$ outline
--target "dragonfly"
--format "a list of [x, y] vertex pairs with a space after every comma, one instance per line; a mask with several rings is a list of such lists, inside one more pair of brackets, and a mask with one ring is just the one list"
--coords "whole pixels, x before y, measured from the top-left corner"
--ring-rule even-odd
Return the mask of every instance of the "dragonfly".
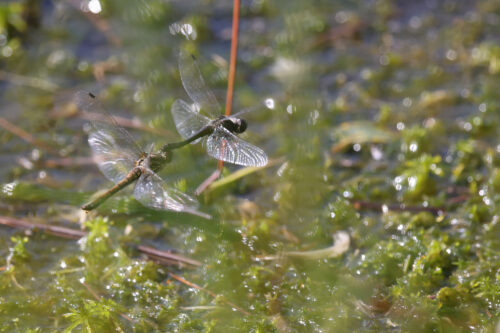
[[234, 164], [245, 166], [254, 166], [259, 167], [264, 166], [269, 162], [266, 153], [261, 149], [241, 139], [236, 135], [244, 132], [247, 128], [247, 122], [239, 116], [249, 110], [244, 110], [232, 116], [220, 115], [221, 107], [214, 95], [206, 86], [194, 56], [181, 52], [179, 56], [179, 68], [182, 84], [193, 104], [189, 104], [183, 100], [179, 99], [172, 104], [171, 111], [178, 132], [186, 140], [179, 142], [166, 144], [163, 149], [176, 149], [191, 143], [196, 143], [202, 140], [208, 154], [215, 159]]
[[75, 102], [79, 109], [85, 112], [101, 115], [103, 119], [91, 119], [88, 141], [98, 167], [105, 177], [114, 183], [114, 186], [80, 208], [87, 211], [93, 210], [117, 192], [136, 181], [133, 193], [135, 199], [145, 206], [159, 210], [168, 210], [191, 213], [207, 218], [211, 218], [207, 214], [197, 211], [198, 202], [190, 196], [175, 188], [167, 185], [157, 173], [172, 160], [172, 151], [167, 149], [154, 153], [146, 152], [139, 147], [129, 132], [115, 122], [112, 116], [105, 111], [92, 93], [85, 91], [78, 91], [75, 96]]

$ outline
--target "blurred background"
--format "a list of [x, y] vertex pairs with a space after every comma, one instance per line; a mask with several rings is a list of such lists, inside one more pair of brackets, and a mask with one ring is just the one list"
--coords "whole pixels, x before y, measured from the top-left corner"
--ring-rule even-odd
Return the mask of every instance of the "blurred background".
[[[271, 160], [267, 167], [256, 171], [225, 164], [222, 179], [198, 197], [202, 210], [214, 216], [211, 222], [186, 214], [149, 210], [134, 200], [129, 190], [118, 193], [94, 213], [86, 215], [79, 208], [94, 192], [111, 186], [93, 163], [84, 128], [85, 116], [67, 103], [78, 88], [96, 93], [104, 107], [145, 147], [179, 140], [169, 109], [176, 98], [188, 99], [180, 81], [176, 56], [181, 48], [195, 55], [206, 82], [223, 106], [227, 87], [233, 4], [229, 1], [103, 0], [13, 0], [0, 2], [0, 222], [13, 218], [38, 224], [84, 230], [89, 233], [77, 242], [36, 231], [0, 226], [0, 332], [86, 331], [91, 332], [134, 331], [350, 332], [354, 331], [439, 332], [499, 332], [500, 294], [499, 194], [500, 186], [499, 98], [500, 50], [500, 1], [408, 1], [386, 0], [353, 1], [243, 0], [241, 4], [233, 113], [250, 106], [256, 109], [245, 115], [250, 128], [240, 137], [265, 150]], [[218, 165], [199, 144], [175, 151], [174, 160], [159, 174], [170, 184], [190, 194]], [[192, 268], [147, 261], [136, 249], [138, 244], [174, 252], [199, 261]], [[349, 235], [341, 250], [332, 235]], [[182, 282], [172, 276], [180, 276], [205, 290]]]

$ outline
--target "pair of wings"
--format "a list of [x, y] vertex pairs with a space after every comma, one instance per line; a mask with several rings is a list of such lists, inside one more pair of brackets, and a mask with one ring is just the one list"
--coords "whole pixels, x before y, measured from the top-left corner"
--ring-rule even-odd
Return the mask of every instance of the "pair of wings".
[[[145, 154], [135, 142], [129, 132], [120, 126], [116, 122], [101, 106], [92, 94], [85, 91], [78, 91], [75, 96], [75, 101], [80, 110], [84, 111], [89, 119], [90, 125], [88, 141], [95, 160], [100, 170], [110, 181], [117, 183], [124, 179], [135, 166], [136, 162]], [[182, 211], [204, 216], [196, 210], [198, 202], [188, 195], [166, 184], [155, 172], [147, 169], [136, 182], [133, 193], [135, 198], [144, 205], [154, 209]]]
[[[173, 104], [171, 110], [176, 127], [180, 135], [185, 139], [187, 139], [198, 133], [202, 128], [210, 124], [211, 120], [219, 117], [221, 108], [214, 95], [206, 86], [199, 69], [194, 59], [191, 55], [181, 52], [179, 58], [179, 67], [182, 83], [188, 95], [195, 104], [191, 105], [182, 100], [176, 100]], [[237, 137], [221, 125], [215, 127], [213, 133], [203, 140], [208, 154], [216, 159], [239, 165], [248, 166], [263, 166], [267, 164], [268, 160], [267, 156], [263, 150]], [[210, 118], [205, 116], [198, 111], [202, 110], [208, 114]]]

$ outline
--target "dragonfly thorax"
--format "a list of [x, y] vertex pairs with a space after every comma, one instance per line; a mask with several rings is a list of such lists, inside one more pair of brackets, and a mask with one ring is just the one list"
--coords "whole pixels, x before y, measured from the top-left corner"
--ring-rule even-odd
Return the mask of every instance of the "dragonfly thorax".
[[161, 170], [165, 165], [171, 161], [172, 157], [172, 152], [167, 152], [151, 153], [146, 155], [137, 161], [136, 166], [140, 168], [150, 168], [153, 172], [157, 172]]
[[246, 120], [240, 118], [232, 117], [225, 117], [220, 121], [222, 122], [222, 126], [228, 130], [233, 133], [242, 133], [246, 130], [247, 126], [247, 124]]

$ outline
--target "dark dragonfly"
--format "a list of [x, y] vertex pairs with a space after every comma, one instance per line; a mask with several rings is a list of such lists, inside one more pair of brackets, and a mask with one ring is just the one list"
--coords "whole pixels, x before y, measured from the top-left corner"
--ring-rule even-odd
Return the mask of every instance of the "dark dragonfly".
[[[243, 111], [231, 116], [224, 116], [220, 114], [221, 108], [214, 95], [206, 86], [199, 69], [192, 55], [181, 52], [179, 58], [179, 67], [182, 83], [188, 95], [195, 104], [189, 104], [182, 100], [176, 100], [173, 104], [171, 110], [176, 127], [179, 133], [185, 140], [181, 142], [166, 144], [162, 150], [166, 150], [179, 148], [189, 143], [195, 143], [202, 140], [208, 154], [216, 159], [243, 166], [263, 166], [267, 164], [268, 160], [266, 153], [261, 149], [237, 137], [234, 133], [239, 134], [244, 132], [247, 127], [247, 122], [238, 116], [248, 111]], [[203, 111], [206, 115], [199, 112]]]
[[85, 91], [79, 91], [75, 97], [76, 104], [82, 111], [102, 115], [105, 121], [97, 119], [91, 120], [88, 141], [95, 160], [101, 172], [111, 181], [115, 183], [113, 187], [80, 208], [84, 210], [93, 210], [114, 194], [133, 182], [137, 180], [133, 193], [135, 198], [145, 206], [160, 210], [170, 210], [195, 214], [207, 218], [211, 216], [197, 211], [198, 202], [185, 193], [167, 185], [157, 173], [172, 159], [172, 153], [169, 149], [155, 153], [146, 153], [139, 147], [127, 130], [117, 124], [114, 120], [102, 107], [93, 94]]

